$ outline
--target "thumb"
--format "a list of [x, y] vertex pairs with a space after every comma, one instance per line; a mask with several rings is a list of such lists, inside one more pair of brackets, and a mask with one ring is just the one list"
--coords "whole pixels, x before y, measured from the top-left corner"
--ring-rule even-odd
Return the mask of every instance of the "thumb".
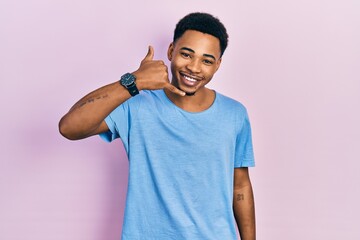
[[148, 47], [148, 51], [147, 54], [143, 60], [144, 61], [146, 61], [153, 60], [154, 54], [154, 50], [152, 46], [151, 45]]

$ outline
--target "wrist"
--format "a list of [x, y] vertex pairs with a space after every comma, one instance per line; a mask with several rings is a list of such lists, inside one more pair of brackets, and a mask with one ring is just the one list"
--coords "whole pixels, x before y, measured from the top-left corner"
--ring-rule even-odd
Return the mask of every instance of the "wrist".
[[141, 75], [142, 74], [140, 74], [136, 71], [132, 72], [131, 74], [135, 76], [136, 80], [136, 84], [137, 88], [139, 91], [144, 90], [150, 89], [146, 86], [146, 81], [144, 81], [144, 80]]
[[127, 89], [131, 96], [135, 96], [135, 95], [139, 94], [139, 91], [136, 84], [136, 76], [130, 73], [124, 73], [126, 74], [122, 75], [119, 81], [120, 85], [121, 85]]

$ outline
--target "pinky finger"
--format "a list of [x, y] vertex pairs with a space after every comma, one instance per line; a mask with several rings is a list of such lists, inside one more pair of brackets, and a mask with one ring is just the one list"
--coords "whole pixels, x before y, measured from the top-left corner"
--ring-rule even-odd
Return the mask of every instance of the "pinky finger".
[[172, 92], [181, 96], [185, 96], [187, 94], [183, 91], [182, 91], [173, 85], [169, 83], [169, 84], [165, 86], [165, 88]]

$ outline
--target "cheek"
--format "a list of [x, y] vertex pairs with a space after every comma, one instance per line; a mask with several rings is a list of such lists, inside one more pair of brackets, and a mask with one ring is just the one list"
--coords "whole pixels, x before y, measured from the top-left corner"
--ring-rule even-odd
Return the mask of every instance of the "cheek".
[[177, 66], [185, 66], [183, 65], [187, 64], [187, 60], [179, 56], [175, 56], [173, 59], [174, 64]]
[[177, 72], [178, 74], [179, 68], [176, 62], [172, 61], [170, 65], [170, 68], [172, 76], [176, 76]]
[[212, 69], [206, 69], [204, 70], [204, 74], [207, 79], [211, 79], [215, 73], [216, 71], [216, 69], [214, 68], [210, 68]]
[[186, 64], [186, 60], [179, 58], [173, 58], [173, 60], [171, 62], [171, 66], [172, 70], [178, 69], [182, 69]]

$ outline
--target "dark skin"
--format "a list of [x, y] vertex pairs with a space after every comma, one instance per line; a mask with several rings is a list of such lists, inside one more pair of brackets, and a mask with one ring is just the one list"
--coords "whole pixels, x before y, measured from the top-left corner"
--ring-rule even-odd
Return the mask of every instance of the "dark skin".
[[[77, 140], [108, 131], [108, 128], [104, 120], [106, 116], [110, 114], [115, 108], [130, 98], [131, 96], [127, 90], [116, 81], [116, 82], [110, 84], [102, 87], [88, 94], [79, 100], [62, 118], [59, 123], [59, 132], [65, 137], [71, 140]], [[163, 61], [153, 60], [154, 52], [153, 48], [150, 46], [147, 54], [141, 62], [140, 67], [133, 73], [137, 78], [136, 83], [139, 90], [140, 91], [144, 89], [152, 90], [159, 89], [165, 89], [181, 97], [186, 94], [171, 84], [168, 78], [167, 68]]]
[[253, 193], [250, 179], [248, 171], [248, 168], [234, 168], [234, 183], [233, 204], [233, 208], [235, 219], [237, 223], [240, 235], [242, 240], [255, 240], [256, 238], [255, 210]]
[[[163, 89], [170, 100], [179, 107], [190, 112], [199, 112], [205, 110], [211, 106], [215, 98], [215, 92], [207, 88], [205, 84], [209, 83], [221, 64], [221, 54], [219, 40], [214, 36], [196, 31], [188, 30], [175, 42], [170, 44], [168, 51], [168, 58], [171, 62], [171, 66], [172, 78], [170, 82], [167, 67], [162, 60], [154, 60], [154, 49], [150, 46], [147, 54], [140, 64], [140, 67], [132, 73], [136, 76], [136, 83], [139, 90], [150, 90]], [[108, 131], [108, 128], [104, 120], [115, 108], [130, 98], [129, 92], [116, 81], [110, 84], [100, 88], [88, 94], [78, 101], [62, 118], [59, 123], [59, 131], [65, 137], [71, 140], [82, 139], [94, 135]], [[233, 209], [240, 235], [242, 240], [255, 240], [255, 218], [254, 201], [251, 184], [247, 168], [235, 168], [234, 173], [234, 190]]]
[[[171, 66], [172, 78], [171, 83], [178, 88], [183, 90], [183, 91], [195, 95], [181, 97], [165, 89], [165, 91], [170, 100], [180, 107], [187, 111], [194, 112], [199, 112], [209, 108], [212, 104], [215, 98], [214, 92], [206, 87], [220, 66], [221, 62], [221, 54], [219, 40], [214, 36], [196, 31], [188, 30], [175, 43], [171, 43], [168, 50], [168, 58], [171, 62]], [[192, 79], [192, 82], [185, 79], [187, 78]]]

